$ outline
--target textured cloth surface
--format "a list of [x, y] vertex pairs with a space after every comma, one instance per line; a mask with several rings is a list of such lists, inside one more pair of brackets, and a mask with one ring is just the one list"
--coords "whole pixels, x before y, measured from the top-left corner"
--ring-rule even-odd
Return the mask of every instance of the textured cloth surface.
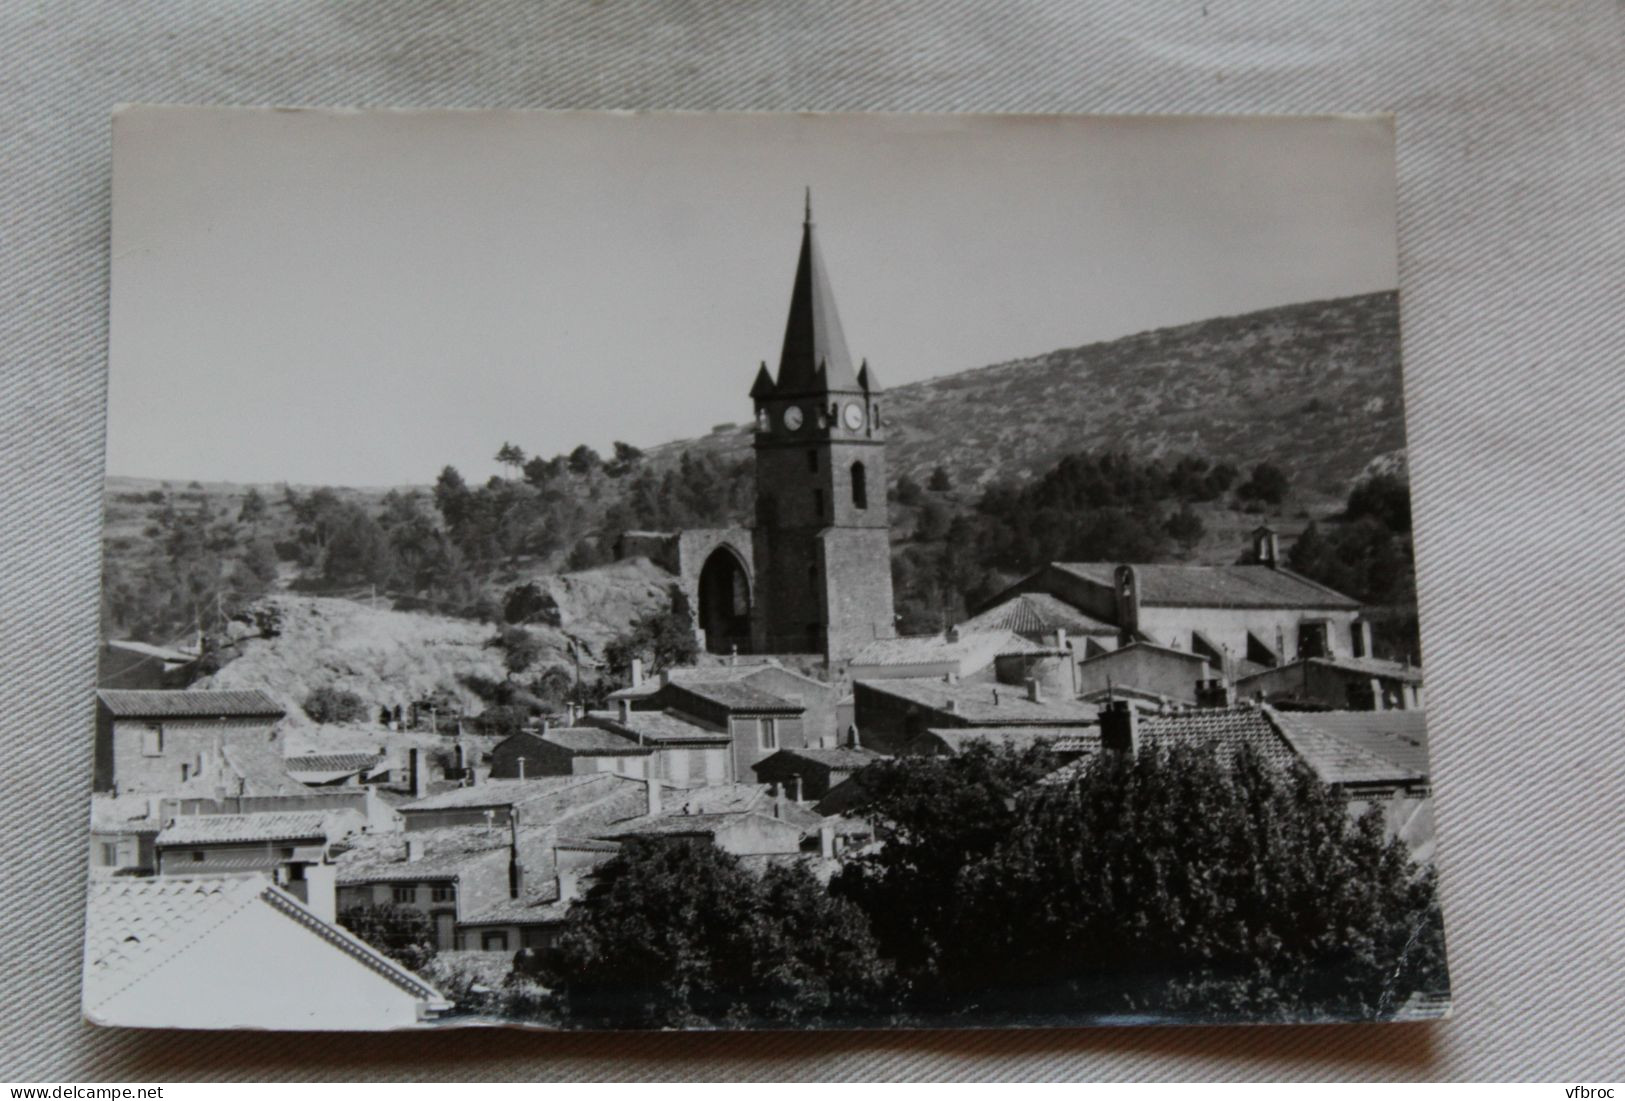
[[[1431, 4], [1411, 0], [992, 4], [601, 3], [500, 0], [474, 5], [181, 0], [164, 4], [16, 1], [0, 6], [0, 169], [5, 185], [0, 234], [0, 557], [3, 739], [13, 778], [0, 809], [3, 826], [0, 1065], [7, 1079], [129, 1081], [216, 1078], [713, 1078], [1524, 1077], [1587, 1080], [1625, 1068], [1622, 992], [1625, 764], [1614, 656], [1625, 522], [1613, 501], [1625, 479], [1621, 311], [1625, 250], [1625, 9], [1610, 0]], [[109, 111], [119, 101], [243, 104], [1088, 112], [1397, 113], [1404, 356], [1439, 829], [1457, 1008], [1455, 1020], [1429, 1025], [878, 1034], [554, 1036], [493, 1029], [408, 1037], [97, 1031], [78, 1019], [96, 630], [108, 273]]]

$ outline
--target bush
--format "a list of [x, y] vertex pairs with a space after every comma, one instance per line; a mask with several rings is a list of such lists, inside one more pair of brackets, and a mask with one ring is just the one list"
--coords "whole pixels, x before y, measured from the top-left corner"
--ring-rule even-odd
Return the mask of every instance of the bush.
[[831, 897], [803, 866], [773, 867], [761, 878], [709, 842], [632, 839], [597, 874], [591, 890], [573, 905], [549, 972], [560, 1008], [572, 1023], [584, 1027], [805, 1026], [872, 1018], [881, 1007], [886, 973], [862, 915], [853, 905]]
[[385, 904], [348, 907], [338, 914], [338, 923], [382, 953], [415, 972], [421, 971], [436, 957], [437, 949], [433, 926], [428, 916], [416, 908]]
[[360, 696], [353, 692], [331, 686], [326, 686], [314, 690], [308, 694], [302, 704], [302, 708], [309, 718], [318, 723], [335, 723], [360, 721], [368, 712], [367, 706]]

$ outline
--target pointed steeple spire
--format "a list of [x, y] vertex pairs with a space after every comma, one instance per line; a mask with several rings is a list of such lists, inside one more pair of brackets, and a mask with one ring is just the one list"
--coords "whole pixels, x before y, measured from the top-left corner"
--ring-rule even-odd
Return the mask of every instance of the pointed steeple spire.
[[764, 361], [760, 364], [758, 373], [749, 393], [750, 397], [754, 399], [763, 399], [771, 396], [775, 389], [773, 380]]
[[[807, 190], [803, 239], [793, 288], [776, 388], [780, 394], [814, 393], [829, 389], [856, 389], [857, 385], [832, 293], [814, 231], [809, 186]], [[821, 382], [818, 377], [821, 366], [825, 377]]]

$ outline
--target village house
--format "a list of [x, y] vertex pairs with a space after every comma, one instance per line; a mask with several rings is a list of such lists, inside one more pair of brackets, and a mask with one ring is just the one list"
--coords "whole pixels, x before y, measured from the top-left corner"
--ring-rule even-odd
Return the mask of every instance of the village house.
[[1285, 709], [1326, 708], [1371, 711], [1400, 710], [1415, 711], [1424, 708], [1422, 669], [1400, 662], [1368, 657], [1306, 657], [1273, 669], [1259, 671], [1236, 680], [1237, 695], [1265, 700]]
[[1066, 695], [1046, 695], [1040, 682], [1033, 680], [1021, 687], [995, 682], [971, 682], [921, 678], [860, 681], [854, 685], [858, 726], [868, 747], [893, 755], [916, 752], [915, 741], [928, 730], [937, 728], [1015, 726], [1050, 727], [1087, 724], [1096, 720], [1097, 708]]
[[[615, 731], [597, 726], [544, 727], [540, 730], [519, 732], [499, 742], [491, 751], [490, 778], [494, 780], [519, 780], [544, 776], [563, 776], [609, 772], [641, 780], [651, 774], [651, 761], [657, 754], [656, 744], [639, 741]], [[714, 738], [706, 740], [721, 740], [721, 736], [708, 731]]]
[[155, 839], [165, 823], [163, 800], [158, 796], [115, 796], [108, 794], [92, 794], [89, 867], [92, 876], [153, 874], [157, 868]]
[[1091, 563], [1050, 563], [983, 603], [977, 610], [977, 618], [1015, 614], [1008, 604], [1033, 593], [1049, 594], [1092, 620], [1115, 627], [1116, 641], [1099, 634], [1089, 634], [1079, 660], [1136, 640], [1203, 655], [1224, 675], [1234, 678], [1304, 657], [1372, 657], [1370, 625], [1362, 616], [1358, 601], [1289, 570], [1281, 559], [1277, 534], [1266, 526], [1253, 532], [1250, 561], [1235, 566]]
[[[606, 718], [601, 712], [588, 715], [588, 723], [632, 732], [635, 736], [647, 713], [659, 712], [690, 727], [721, 734], [726, 740], [726, 759], [718, 760], [701, 752], [704, 774], [690, 764], [686, 775], [712, 784], [750, 777], [755, 763], [780, 749], [818, 744], [834, 733], [808, 729], [806, 699], [813, 694], [808, 686], [820, 683], [793, 674], [797, 698], [792, 699], [766, 687], [764, 677], [787, 672], [771, 666], [759, 666], [755, 676], [730, 677], [713, 675], [708, 667], [703, 674], [666, 677], [651, 693], [623, 695], [613, 701], [619, 709]], [[821, 713], [833, 725], [838, 693], [826, 684], [817, 695]], [[665, 763], [666, 778], [681, 784], [683, 763], [675, 758]]]
[[158, 876], [181, 875], [191, 877], [256, 873], [266, 876], [327, 921], [335, 918], [335, 873], [329, 861], [329, 846], [361, 830], [364, 820], [354, 812], [329, 813], [302, 811], [241, 814], [207, 814], [179, 816], [164, 825], [154, 840]]
[[1048, 592], [1036, 591], [1020, 593], [1000, 599], [958, 626], [963, 633], [1011, 632], [1031, 642], [1042, 643], [1055, 639], [1058, 634], [1073, 639], [1084, 657], [1115, 646], [1119, 631], [1115, 624], [1095, 618]]
[[998, 679], [996, 665], [1001, 658], [1010, 659], [1049, 652], [1036, 641], [1030, 641], [1009, 630], [972, 630], [962, 625], [931, 636], [904, 636], [870, 643], [855, 653], [848, 667], [848, 676], [853, 680], [941, 678], [951, 677], [962, 681]]
[[1114, 650], [1100, 652], [1077, 661], [1076, 671], [1079, 695], [1089, 697], [1127, 687], [1156, 699], [1178, 704], [1196, 704], [1196, 686], [1219, 675], [1206, 656], [1186, 650], [1179, 650], [1149, 642], [1135, 641]]
[[648, 813], [613, 824], [592, 835], [599, 840], [618, 841], [635, 836], [663, 840], [704, 840], [736, 856], [798, 856], [807, 845], [833, 846], [833, 832], [825, 836], [825, 817], [790, 800], [781, 787], [774, 792], [759, 784], [727, 784], [671, 793], [672, 801], [664, 804], [657, 784], [652, 784]]
[[[280, 786], [291, 779], [278, 763], [264, 775], [246, 776], [243, 770], [260, 771], [256, 764], [273, 740], [275, 724], [285, 716], [282, 708], [260, 691], [161, 691], [104, 689], [97, 692], [93, 790], [126, 794], [217, 794], [249, 787]], [[236, 769], [227, 756], [228, 747], [237, 751]]]
[[355, 786], [386, 781], [389, 774], [384, 753], [347, 753], [311, 754], [284, 757], [284, 766], [293, 778], [306, 786], [319, 787]]
[[833, 748], [818, 747], [782, 750], [755, 764], [755, 771], [758, 782], [786, 791], [797, 804], [814, 804], [821, 813], [833, 813], [850, 805], [847, 797], [855, 793], [842, 791], [853, 777], [874, 762], [885, 759], [883, 755], [855, 743]]
[[836, 745], [852, 718], [850, 708], [843, 708], [841, 694], [835, 685], [783, 666], [777, 658], [742, 658], [731, 656], [722, 663], [670, 668], [653, 678], [644, 676], [641, 661], [633, 660], [630, 670], [630, 685], [611, 694], [608, 698], [611, 708], [618, 707], [622, 700], [632, 700], [634, 709], [642, 710], [670, 684], [743, 683], [802, 707], [802, 726], [808, 744]]
[[154, 1028], [351, 1030], [407, 1027], [430, 1021], [453, 1007], [437, 989], [259, 875], [95, 879], [90, 885], [83, 980], [85, 1014], [97, 1024]]

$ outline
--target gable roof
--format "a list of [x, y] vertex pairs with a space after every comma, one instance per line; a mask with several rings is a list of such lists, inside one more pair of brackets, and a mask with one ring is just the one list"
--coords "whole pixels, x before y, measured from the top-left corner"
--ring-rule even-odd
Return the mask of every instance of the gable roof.
[[907, 636], [873, 641], [863, 646], [850, 660], [849, 666], [900, 666], [952, 662], [959, 662], [961, 675], [985, 669], [1001, 654], [1044, 653], [1044, 648], [1008, 630], [968, 631], [961, 629], [957, 638], [950, 638], [947, 632], [928, 636]]
[[[337, 882], [342, 885], [404, 881], [457, 880], [493, 854], [497, 854], [505, 868], [513, 834], [505, 827], [464, 826], [411, 831], [410, 835], [403, 833], [368, 834], [355, 839], [354, 846], [336, 855]], [[418, 860], [407, 860], [407, 837], [421, 844], [423, 850]]]
[[262, 692], [255, 690], [127, 690], [102, 689], [97, 694], [100, 704], [116, 718], [248, 718], [281, 719], [286, 711]]
[[[1359, 601], [1284, 568], [1260, 564], [1210, 565], [1132, 564], [1138, 584], [1141, 606], [1252, 608], [1303, 608], [1353, 610], [1360, 608]], [[1052, 567], [1096, 585], [1114, 589], [1118, 563], [1054, 563]]]
[[829, 748], [783, 748], [758, 762], [752, 767], [758, 770], [772, 761], [779, 760], [790, 762], [802, 761], [811, 762], [835, 771], [857, 771], [878, 760], [885, 759], [886, 755], [861, 747], [844, 746]]
[[859, 680], [855, 683], [865, 691], [880, 693], [910, 702], [943, 715], [954, 715], [973, 725], [1004, 725], [1008, 724], [1049, 725], [1093, 722], [1099, 712], [1095, 706], [1071, 698], [1047, 698], [1040, 703], [1029, 700], [1024, 690], [1011, 685], [961, 682], [953, 683], [934, 678], [896, 678]]
[[1347, 711], [1320, 712], [1273, 712], [1277, 722], [1287, 730], [1305, 737], [1312, 731], [1357, 749], [1384, 762], [1392, 774], [1425, 777], [1429, 770], [1428, 745], [1424, 711]]
[[332, 753], [328, 754], [310, 754], [283, 758], [285, 768], [291, 773], [300, 772], [323, 773], [341, 773], [356, 772], [370, 769], [384, 758], [375, 753]]
[[474, 785], [457, 787], [404, 805], [398, 808], [403, 812], [467, 809], [521, 805], [528, 800], [544, 797], [574, 787], [595, 783], [607, 773], [566, 776], [544, 776], [521, 780], [487, 780]]
[[236, 781], [236, 790], [229, 790], [224, 794], [233, 795], [240, 794], [253, 796], [309, 794], [309, 789], [289, 773], [282, 757], [266, 745], [257, 742], [240, 740], [226, 743], [221, 750], [227, 771]]
[[1014, 595], [986, 609], [960, 625], [962, 631], [1010, 631], [1023, 636], [1053, 635], [1058, 628], [1074, 635], [1117, 635], [1117, 626], [1091, 616], [1056, 596], [1042, 592], [1028, 592]]
[[574, 727], [551, 729], [547, 734], [539, 736], [538, 740], [557, 746], [574, 755], [646, 755], [653, 752], [653, 746], [639, 744], [634, 740], [621, 734], [599, 726]]
[[703, 725], [671, 712], [633, 710], [626, 722], [622, 722], [616, 712], [589, 712], [585, 718], [588, 723], [631, 739], [635, 742], [639, 739], [654, 746], [693, 744], [721, 745], [729, 743], [730, 735], [725, 731]]
[[804, 704], [789, 700], [749, 683], [744, 678], [718, 681], [673, 681], [663, 687], [663, 691], [670, 692], [680, 700], [685, 695], [707, 701], [732, 711], [751, 713], [801, 713], [806, 709]]
[[348, 932], [321, 919], [262, 876], [112, 878], [91, 881], [87, 906], [83, 1002], [89, 1012], [162, 968], [211, 931], [227, 926], [244, 911], [263, 904], [295, 920], [323, 943], [358, 960], [402, 990], [441, 1009], [450, 1007], [438, 990]]
[[199, 844], [247, 843], [266, 841], [328, 839], [328, 816], [322, 812], [268, 812], [263, 813], [178, 816], [158, 833], [156, 844], [160, 847]]

